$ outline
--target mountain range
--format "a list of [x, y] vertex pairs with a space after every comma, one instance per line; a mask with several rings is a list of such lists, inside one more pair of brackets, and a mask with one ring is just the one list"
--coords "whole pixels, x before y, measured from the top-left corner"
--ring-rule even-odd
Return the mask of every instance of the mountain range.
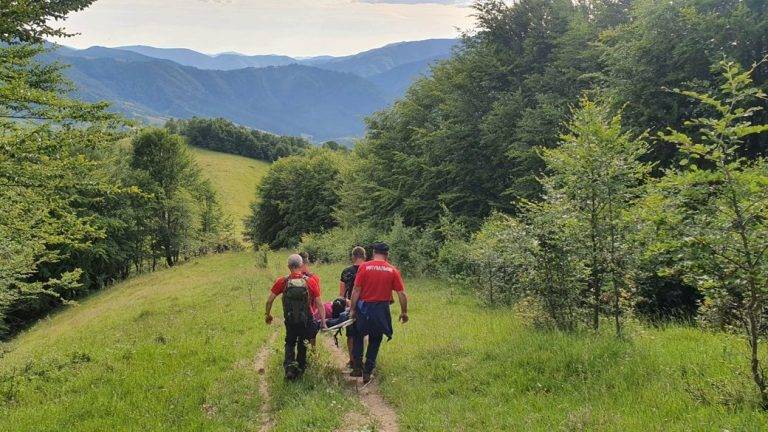
[[242, 125], [279, 134], [304, 136], [318, 142], [332, 139], [346, 141], [363, 135], [365, 117], [385, 107], [401, 96], [414, 80], [429, 73], [431, 65], [449, 56], [457, 41], [448, 38], [392, 44], [354, 55], [341, 57], [324, 56], [300, 59], [276, 55], [249, 56], [236, 53], [209, 55], [186, 49], [170, 49], [141, 46], [130, 46], [117, 48], [93, 47], [81, 50], [58, 46], [42, 56], [44, 61], [55, 61], [69, 65], [65, 73], [77, 88], [74, 96], [87, 101], [109, 100], [114, 110], [151, 123], [158, 123], [170, 118], [223, 117]]

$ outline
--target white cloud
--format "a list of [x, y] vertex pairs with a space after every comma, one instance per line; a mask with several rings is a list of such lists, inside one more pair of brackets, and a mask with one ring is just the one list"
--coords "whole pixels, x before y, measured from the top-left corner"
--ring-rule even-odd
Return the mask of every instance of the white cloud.
[[69, 31], [80, 33], [77, 37], [60, 42], [80, 48], [93, 45], [116, 46], [142, 44], [163, 47], [183, 47], [209, 53], [235, 51], [247, 54], [283, 54], [296, 56], [329, 55], [345, 55], [400, 41], [454, 37], [458, 36], [457, 28], [469, 29], [473, 22], [470, 9], [454, 5], [418, 2], [414, 0], [399, 0], [413, 4], [395, 4], [390, 0], [384, 3], [379, 0], [234, 0], [100, 0], [86, 10], [72, 15], [65, 25]]
[[454, 5], [462, 5], [464, 6], [472, 4], [474, 2], [471, 0], [359, 0], [360, 2], [365, 3], [377, 3], [400, 4], [406, 4], [410, 5], [421, 4], [431, 4]]

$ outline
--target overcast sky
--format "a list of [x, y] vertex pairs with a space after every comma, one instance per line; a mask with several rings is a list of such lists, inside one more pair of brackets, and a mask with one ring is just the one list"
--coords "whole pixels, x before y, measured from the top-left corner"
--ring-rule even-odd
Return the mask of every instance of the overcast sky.
[[456, 37], [459, 29], [471, 29], [473, 10], [466, 5], [471, 1], [453, 0], [167, 0], [98, 0], [94, 5], [82, 12], [71, 15], [64, 26], [71, 32], [79, 32], [80, 36], [58, 41], [66, 45], [82, 48], [94, 45], [115, 46], [140, 44], [161, 47], [184, 47], [208, 53], [235, 51], [247, 54], [282, 54], [294, 56], [331, 55], [345, 55], [400, 41]]

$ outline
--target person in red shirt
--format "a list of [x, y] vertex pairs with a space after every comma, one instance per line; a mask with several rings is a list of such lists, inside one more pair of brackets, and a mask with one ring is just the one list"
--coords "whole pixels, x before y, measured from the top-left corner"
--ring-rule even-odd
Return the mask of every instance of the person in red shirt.
[[[266, 303], [265, 322], [269, 325], [273, 320], [271, 313], [273, 302], [279, 295], [283, 294], [286, 333], [284, 366], [286, 379], [292, 380], [301, 376], [306, 368], [307, 348], [305, 342], [312, 337], [311, 333], [314, 324], [313, 315], [309, 305], [314, 305], [319, 315], [321, 327], [325, 328], [325, 309], [320, 298], [320, 288], [316, 282], [302, 274], [303, 260], [297, 253], [288, 257], [288, 266], [290, 273], [287, 277], [279, 277], [273, 285]], [[297, 307], [296, 298], [299, 302]], [[306, 307], [303, 306], [306, 300]]]
[[[315, 273], [311, 272], [309, 264], [309, 257], [307, 252], [299, 252], [299, 256], [301, 256], [303, 264], [301, 270], [302, 274], [312, 280], [317, 287], [318, 291], [318, 297], [321, 297], [322, 290], [321, 287], [321, 282], [319, 276]], [[313, 316], [318, 316], [319, 312], [315, 304], [311, 304], [310, 306]]]
[[[401, 309], [400, 321], [405, 324], [409, 319], [407, 312], [407, 297], [404, 290], [404, 284], [399, 270], [387, 262], [389, 247], [386, 243], [378, 243], [373, 245], [373, 260], [360, 264], [355, 280], [350, 309], [350, 317], [355, 319], [355, 331], [353, 345], [354, 366], [350, 376], [355, 377], [362, 377], [364, 383], [368, 383], [376, 364], [378, 352], [384, 336], [391, 340], [393, 333], [390, 310], [390, 305], [393, 291], [397, 293]], [[363, 365], [364, 337], [368, 335], [368, 345], [365, 355], [365, 363]]]
[[[362, 246], [357, 246], [352, 249], [351, 255], [352, 265], [343, 270], [340, 277], [339, 296], [351, 302], [351, 297], [358, 269], [365, 262], [366, 256], [366, 251]], [[348, 367], [354, 368], [353, 351], [353, 343], [355, 326], [350, 326], [346, 328], [347, 340], [347, 345], [349, 358]]]

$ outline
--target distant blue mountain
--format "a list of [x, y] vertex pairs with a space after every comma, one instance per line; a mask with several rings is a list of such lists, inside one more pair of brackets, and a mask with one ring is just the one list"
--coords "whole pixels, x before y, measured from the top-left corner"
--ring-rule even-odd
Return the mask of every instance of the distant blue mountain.
[[[90, 101], [110, 100], [114, 109], [135, 118], [157, 123], [169, 118], [224, 117], [242, 125], [279, 134], [307, 136], [317, 141], [332, 139], [345, 140], [363, 135], [364, 118], [400, 97], [416, 78], [429, 74], [432, 63], [447, 57], [456, 41], [438, 40], [395, 44], [356, 55], [338, 58], [318, 57], [306, 60], [311, 66], [283, 56], [243, 56], [236, 53], [228, 53], [214, 57], [188, 50], [155, 49], [150, 47], [127, 47], [122, 49], [94, 47], [83, 50], [62, 47], [41, 56], [46, 61], [56, 61], [71, 65], [65, 72], [75, 84], [79, 98]], [[236, 62], [253, 63], [257, 57], [276, 57], [291, 63], [264, 67], [236, 68]], [[217, 59], [221, 62], [216, 66], [230, 69], [213, 69], [186, 65], [194, 62], [199, 66]]]
[[448, 55], [440, 55], [434, 57], [404, 64], [375, 75], [369, 76], [367, 79], [379, 87], [390, 100], [400, 98], [415, 81], [423, 77], [429, 76], [431, 71], [431, 67], [440, 61], [448, 58]]
[[262, 68], [260, 67], [280, 66], [298, 63], [297, 60], [287, 56], [273, 55], [262, 55], [248, 56], [236, 53], [227, 53], [215, 55], [209, 55], [188, 49], [170, 48], [159, 48], [137, 45], [139, 46], [130, 46], [118, 47], [117, 49], [134, 52], [145, 56], [173, 61], [182, 65], [195, 67], [200, 69], [217, 70], [232, 70], [253, 67]]
[[326, 69], [351, 73], [364, 77], [368, 77], [380, 74], [406, 64], [437, 58], [445, 58], [449, 56], [453, 48], [459, 41], [455, 39], [432, 39], [420, 41], [396, 43], [349, 56], [326, 59], [310, 60], [309, 64]]

